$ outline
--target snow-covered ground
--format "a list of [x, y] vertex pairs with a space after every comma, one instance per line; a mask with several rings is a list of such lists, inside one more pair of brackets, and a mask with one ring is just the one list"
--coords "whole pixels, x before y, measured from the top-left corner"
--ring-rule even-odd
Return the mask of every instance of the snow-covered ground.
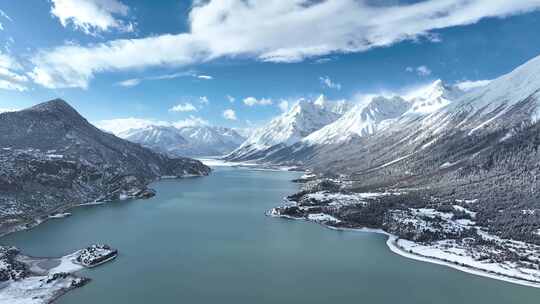
[[407, 240], [399, 239], [395, 236], [389, 236], [387, 243], [388, 247], [395, 253], [405, 257], [421, 261], [447, 266], [462, 271], [473, 274], [522, 285], [540, 288], [540, 270], [536, 270], [528, 268], [520, 268], [511, 262], [497, 263], [475, 259], [473, 255], [454, 241], [450, 240], [439, 241], [436, 244], [424, 245]]
[[252, 162], [232, 162], [224, 160], [213, 158], [196, 158], [200, 161], [207, 166], [212, 167], [238, 167], [247, 168], [255, 170], [268, 171], [288, 171], [296, 168], [289, 166], [276, 166], [274, 165], [270, 166], [266, 166], [263, 164]]
[[[43, 304], [50, 303], [63, 294], [72, 289], [83, 285], [89, 280], [84, 278], [78, 277], [73, 274], [85, 268], [76, 260], [89, 248], [87, 248], [59, 258], [35, 258], [18, 254], [14, 260], [25, 265], [29, 272], [18, 279], [10, 279], [6, 281], [0, 282], [0, 304]], [[5, 262], [9, 260], [3, 259], [0, 264], [6, 264], [2, 266], [10, 267], [8, 264], [16, 262]]]
[[55, 279], [51, 274], [46, 276], [35, 276], [26, 278], [22, 280], [0, 283], [0, 303], [11, 304], [44, 304], [49, 303], [59, 296], [75, 286], [82, 283], [84, 279], [75, 277], [71, 275], [67, 275], [65, 278], [59, 277]]
[[[391, 251], [402, 256], [413, 259], [451, 267], [455, 269], [473, 274], [527, 286], [540, 288], [540, 270], [538, 266], [540, 259], [540, 246], [512, 240], [503, 239], [489, 234], [476, 225], [475, 221], [476, 213], [460, 205], [453, 205], [453, 210], [467, 214], [470, 218], [454, 218], [452, 212], [444, 212], [429, 208], [411, 208], [407, 210], [390, 210], [390, 217], [396, 217], [395, 223], [400, 226], [413, 227], [415, 232], [431, 231], [450, 236], [459, 234], [464, 230], [476, 229], [481, 237], [489, 242], [482, 244], [476, 244], [474, 238], [448, 239], [430, 242], [417, 242], [400, 238], [381, 229], [357, 228], [340, 228], [338, 224], [343, 223], [340, 219], [328, 214], [315, 203], [314, 205], [296, 204], [272, 209], [267, 215], [294, 219], [305, 220], [320, 224], [330, 229], [339, 230], [381, 233], [388, 236], [387, 244]], [[325, 206], [343, 206], [362, 203], [364, 199], [399, 193], [363, 193], [345, 194], [322, 191], [307, 194], [302, 198], [303, 202], [317, 201]], [[287, 208], [296, 208], [300, 213], [287, 213]], [[477, 200], [461, 200], [461, 203], [472, 204]], [[512, 253], [520, 258], [514, 259], [508, 257], [507, 253]], [[503, 247], [507, 251], [500, 251]]]
[[50, 303], [56, 298], [69, 290], [83, 285], [88, 279], [78, 277], [72, 274], [84, 268], [83, 266], [75, 264], [75, 260], [80, 251], [73, 253], [57, 259], [38, 258], [34, 258], [18, 254], [13, 262], [3, 262], [4, 266], [9, 267], [7, 264], [19, 262], [25, 265], [32, 275], [24, 275], [17, 279], [11, 279], [6, 281], [0, 282], [0, 303], [13, 304], [35, 304]]

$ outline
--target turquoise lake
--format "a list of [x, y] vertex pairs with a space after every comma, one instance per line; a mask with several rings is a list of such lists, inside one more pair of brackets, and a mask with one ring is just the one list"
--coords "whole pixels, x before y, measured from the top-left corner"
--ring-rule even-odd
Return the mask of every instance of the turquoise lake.
[[51, 220], [31, 230], [15, 233], [2, 238], [1, 243], [17, 246], [31, 256], [61, 256], [94, 243], [107, 243], [118, 249], [120, 253], [117, 259], [100, 267], [82, 271], [81, 275], [93, 278], [87, 286], [70, 292], [54, 303], [63, 304], [111, 303], [119, 304], [176, 303], [376, 303], [444, 304], [471, 303], [477, 304], [540, 303], [540, 290], [476, 276], [442, 266], [412, 260], [396, 255], [387, 249], [385, 236], [369, 233], [334, 231], [313, 223], [266, 217], [265, 211], [282, 203], [283, 197], [298, 190], [299, 185], [290, 182], [299, 173], [260, 171], [239, 168], [217, 167], [210, 177], [160, 181], [152, 185], [158, 194], [152, 199], [116, 202], [104, 205], [81, 207], [72, 210], [73, 216], [63, 219]]

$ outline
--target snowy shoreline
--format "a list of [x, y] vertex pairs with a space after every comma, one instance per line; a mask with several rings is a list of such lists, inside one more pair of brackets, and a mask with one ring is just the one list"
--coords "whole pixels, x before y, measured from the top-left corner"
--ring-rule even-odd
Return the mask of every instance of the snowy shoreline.
[[224, 160], [217, 158], [195, 158], [200, 161], [204, 164], [210, 167], [230, 167], [245, 168], [253, 170], [262, 171], [272, 171], [276, 172], [283, 171], [291, 171], [293, 170], [298, 172], [302, 172], [302, 170], [298, 170], [298, 168], [293, 166], [287, 166], [267, 165], [254, 162], [232, 162]]
[[386, 244], [390, 251], [400, 256], [411, 259], [423, 262], [449, 267], [456, 270], [475, 275], [528, 287], [540, 288], [540, 281], [533, 281], [522, 278], [509, 276], [500, 273], [492, 272], [488, 270], [471, 266], [462, 265], [446, 260], [442, 257], [426, 256], [416, 253], [410, 252], [399, 246], [398, 242], [400, 238], [381, 229], [367, 228], [345, 228], [335, 227], [324, 223], [311, 220], [304, 218], [298, 218], [286, 215], [276, 215], [270, 211], [265, 213], [268, 216], [293, 220], [299, 220], [318, 224], [328, 229], [336, 231], [352, 232], [371, 233], [381, 234], [387, 236]]
[[446, 259], [425, 256], [415, 253], [410, 253], [398, 245], [397, 242], [399, 238], [393, 235], [388, 234], [385, 232], [388, 236], [386, 243], [390, 250], [396, 254], [401, 256], [419, 261], [435, 264], [448, 267], [467, 273], [497, 280], [529, 287], [540, 288], [540, 282], [536, 282], [516, 277], [507, 276], [499, 273], [492, 273], [487, 270], [470, 266], [462, 266], [450, 261], [444, 260]]

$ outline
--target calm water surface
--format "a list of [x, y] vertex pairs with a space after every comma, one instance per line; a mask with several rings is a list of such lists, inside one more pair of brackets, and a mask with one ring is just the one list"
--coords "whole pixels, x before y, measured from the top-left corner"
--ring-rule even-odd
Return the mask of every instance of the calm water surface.
[[98, 206], [79, 208], [73, 211], [73, 216], [62, 220], [52, 220], [32, 230], [13, 234], [1, 239], [2, 243], [16, 245], [33, 256], [60, 256], [95, 242], [106, 242], [119, 249], [120, 255], [115, 261], [94, 269], [82, 271], [83, 275], [94, 279], [89, 285], [71, 292], [58, 300], [59, 304], [111, 303], [120, 304], [175, 303], [378, 303], [442, 304], [471, 303], [477, 304], [540, 303], [540, 289], [529, 288], [475, 276], [444, 267], [410, 260], [391, 253], [385, 245], [385, 237], [377, 234], [333, 231], [315, 224], [265, 217], [265, 210], [280, 204], [284, 196], [297, 190], [297, 185], [289, 182], [297, 173], [253, 171], [247, 169], [217, 168], [210, 177], [181, 180], [162, 181], [154, 185], [158, 196], [148, 200], [127, 201]]

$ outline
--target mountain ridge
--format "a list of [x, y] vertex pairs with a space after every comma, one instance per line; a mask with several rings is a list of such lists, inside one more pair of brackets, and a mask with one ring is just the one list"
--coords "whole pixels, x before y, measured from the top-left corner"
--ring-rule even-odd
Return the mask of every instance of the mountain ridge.
[[91, 124], [66, 102], [60, 99], [55, 99], [20, 111], [1, 113], [0, 118], [0, 191], [0, 207], [11, 212], [0, 214], [0, 232], [7, 232], [24, 224], [34, 225], [53, 212], [79, 204], [97, 201], [106, 201], [129, 197], [147, 197], [153, 195], [153, 190], [146, 188], [149, 183], [164, 176], [173, 176], [177, 177], [209, 174], [210, 169], [198, 161], [186, 158], [171, 158], [99, 130]]

